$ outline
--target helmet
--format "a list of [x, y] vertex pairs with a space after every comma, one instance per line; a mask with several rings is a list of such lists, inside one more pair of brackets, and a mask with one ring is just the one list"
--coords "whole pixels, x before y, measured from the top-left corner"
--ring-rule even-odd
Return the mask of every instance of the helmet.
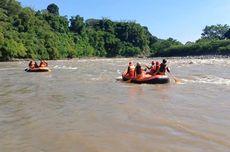
[[153, 66], [155, 63], [154, 61], [151, 62]]
[[166, 63], [167, 62], [166, 59], [162, 59], [164, 60], [161, 62]]
[[130, 61], [129, 64], [130, 65], [133, 63]]
[[158, 61], [156, 61], [156, 65], [160, 65]]

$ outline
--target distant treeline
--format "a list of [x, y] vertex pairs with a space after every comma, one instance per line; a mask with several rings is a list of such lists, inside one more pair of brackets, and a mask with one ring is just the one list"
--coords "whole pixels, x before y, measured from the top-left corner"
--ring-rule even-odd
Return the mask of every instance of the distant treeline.
[[69, 19], [65, 16], [59, 16], [59, 7], [55, 4], [48, 5], [46, 9], [42, 10], [36, 11], [28, 7], [23, 8], [17, 0], [0, 0], [0, 60], [7, 61], [15, 58], [52, 59], [57, 59], [81, 57], [91, 57], [95, 56], [100, 57], [135, 57], [139, 56], [143, 57], [166, 56], [181, 56], [214, 54], [222, 55], [220, 54], [226, 55], [230, 54], [230, 40], [225, 40], [230, 37], [229, 25], [219, 25], [206, 26], [203, 31], [201, 38], [195, 42], [188, 42], [184, 44], [172, 38], [169, 38], [165, 40], [159, 39], [150, 33], [147, 27], [141, 25], [133, 21], [112, 21], [106, 18], [98, 19], [85, 19], [79, 15], [73, 16]]

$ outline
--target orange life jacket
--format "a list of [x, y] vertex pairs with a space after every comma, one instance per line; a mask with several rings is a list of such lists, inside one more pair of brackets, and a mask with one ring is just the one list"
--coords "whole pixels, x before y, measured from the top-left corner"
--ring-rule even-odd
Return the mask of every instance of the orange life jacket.
[[45, 62], [43, 60], [40, 64], [40, 67], [47, 67], [49, 65]]
[[134, 65], [130, 65], [129, 68], [129, 75], [132, 79], [134, 77], [135, 73], [135, 66]]
[[149, 72], [150, 74], [154, 74], [156, 70], [156, 67], [154, 66], [152, 66]]

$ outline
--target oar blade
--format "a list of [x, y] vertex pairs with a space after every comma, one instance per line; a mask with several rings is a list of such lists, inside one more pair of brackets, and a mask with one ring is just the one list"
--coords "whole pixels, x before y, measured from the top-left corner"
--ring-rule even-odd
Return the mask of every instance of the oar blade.
[[174, 77], [175, 83], [178, 84], [182, 84], [183, 83], [182, 80], [178, 79]]

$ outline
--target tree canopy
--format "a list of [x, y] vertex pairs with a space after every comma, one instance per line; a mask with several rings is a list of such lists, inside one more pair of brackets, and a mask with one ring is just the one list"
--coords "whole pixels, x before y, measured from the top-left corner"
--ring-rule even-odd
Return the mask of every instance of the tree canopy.
[[230, 38], [230, 31], [228, 25], [220, 25], [220, 24], [208, 26], [204, 28], [200, 39], [195, 42], [188, 42], [185, 45], [173, 38], [169, 38], [165, 40], [159, 39], [155, 36], [151, 34], [147, 27], [133, 21], [113, 21], [107, 18], [97, 19], [93, 19], [93, 18], [85, 20], [82, 16], [78, 15], [73, 16], [69, 19], [65, 16], [59, 16], [59, 7], [53, 3], [47, 6], [47, 10], [42, 10], [36, 11], [28, 7], [23, 7], [15, 0], [0, 0], [0, 60], [10, 60], [14, 58], [52, 59], [56, 59], [93, 56], [104, 57], [112, 57], [159, 56], [184, 56], [191, 55], [214, 54], [229, 54], [230, 50], [230, 41], [225, 39]]
[[229, 27], [227, 24], [223, 25], [219, 24], [215, 25], [207, 26], [203, 29], [203, 33], [200, 35], [202, 35], [202, 39], [208, 39], [213, 40], [211, 39], [216, 39], [220, 40], [225, 39], [225, 33], [228, 31]]
[[55, 4], [53, 3], [47, 6], [47, 11], [50, 13], [57, 15], [59, 15], [59, 7]]

